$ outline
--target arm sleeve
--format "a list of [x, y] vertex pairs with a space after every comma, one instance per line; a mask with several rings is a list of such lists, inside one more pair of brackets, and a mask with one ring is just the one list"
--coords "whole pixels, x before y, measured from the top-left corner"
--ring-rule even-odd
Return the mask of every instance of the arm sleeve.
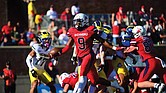
[[67, 45], [61, 50], [61, 54], [62, 54], [68, 51], [72, 46], [68, 45]]
[[28, 55], [26, 59], [26, 63], [30, 71], [31, 70], [33, 69], [32, 59], [32, 56]]

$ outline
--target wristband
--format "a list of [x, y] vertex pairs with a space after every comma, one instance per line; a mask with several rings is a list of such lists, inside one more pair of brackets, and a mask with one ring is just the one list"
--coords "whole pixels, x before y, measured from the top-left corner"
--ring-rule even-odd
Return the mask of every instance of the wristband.
[[115, 46], [113, 46], [112, 49], [115, 50], [118, 48]]

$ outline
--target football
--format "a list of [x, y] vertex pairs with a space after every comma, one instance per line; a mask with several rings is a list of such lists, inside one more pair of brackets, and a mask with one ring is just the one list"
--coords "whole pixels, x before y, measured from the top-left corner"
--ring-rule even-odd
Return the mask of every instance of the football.
[[59, 51], [61, 50], [58, 48], [54, 48], [48, 53], [49, 57], [53, 58], [57, 56]]

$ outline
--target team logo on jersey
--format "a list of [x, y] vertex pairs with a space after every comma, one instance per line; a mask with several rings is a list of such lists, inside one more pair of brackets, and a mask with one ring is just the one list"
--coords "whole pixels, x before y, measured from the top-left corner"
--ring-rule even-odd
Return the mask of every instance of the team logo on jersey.
[[88, 33], [78, 33], [74, 34], [75, 38], [77, 36], [88, 36]]
[[122, 65], [123, 64], [119, 63], [117, 65], [118, 68], [122, 67]]

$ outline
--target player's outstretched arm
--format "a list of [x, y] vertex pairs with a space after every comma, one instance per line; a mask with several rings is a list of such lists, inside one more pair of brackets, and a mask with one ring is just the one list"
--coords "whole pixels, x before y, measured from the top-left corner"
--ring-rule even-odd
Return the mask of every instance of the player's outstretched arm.
[[60, 50], [56, 48], [54, 48], [49, 52], [48, 56], [51, 58], [56, 58], [56, 57], [61, 55], [65, 53], [71, 48], [72, 48], [72, 47], [74, 43], [74, 41], [70, 36], [69, 39], [67, 43], [64, 48]]
[[138, 47], [132, 46], [127, 47], [124, 51], [124, 53], [129, 53], [135, 51], [133, 50], [138, 50]]
[[118, 47], [114, 46], [106, 41], [106, 40], [102, 38], [96, 34], [94, 35], [95, 39], [99, 40], [105, 47], [115, 50], [121, 50], [125, 48], [123, 47]]
[[106, 41], [104, 41], [103, 44], [104, 46], [111, 49], [116, 51], [117, 50], [123, 50], [124, 48], [125, 47], [114, 46], [110, 44]]

